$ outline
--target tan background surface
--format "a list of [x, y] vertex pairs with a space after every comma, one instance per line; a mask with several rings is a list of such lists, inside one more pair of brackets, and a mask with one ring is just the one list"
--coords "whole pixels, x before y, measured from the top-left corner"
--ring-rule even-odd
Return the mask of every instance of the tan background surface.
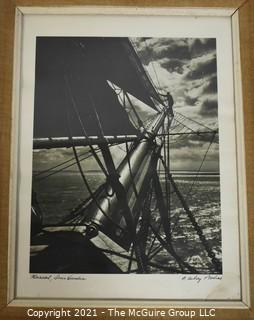
[[[10, 154], [11, 112], [12, 80], [13, 60], [14, 28], [15, 7], [20, 6], [52, 6], [85, 5], [101, 5], [167, 7], [232, 7], [239, 11], [240, 22], [241, 58], [244, 112], [246, 157], [247, 189], [248, 206], [249, 236], [249, 242], [250, 246], [249, 250], [250, 260], [251, 302], [252, 308], [248, 310], [241, 310], [233, 309], [229, 310], [217, 309], [215, 319], [241, 320], [254, 319], [253, 307], [254, 303], [254, 248], [253, 244], [254, 224], [254, 203], [253, 199], [254, 187], [254, 164], [253, 160], [254, 156], [254, 65], [253, 61], [254, 53], [254, 0], [169, 0], [165, 1], [161, 0], [97, 0], [95, 1], [79, 0], [0, 0], [0, 319], [28, 319], [26, 312], [27, 308], [8, 307], [7, 302], [8, 256], [8, 222], [9, 200]], [[104, 319], [109, 318], [105, 316]]]

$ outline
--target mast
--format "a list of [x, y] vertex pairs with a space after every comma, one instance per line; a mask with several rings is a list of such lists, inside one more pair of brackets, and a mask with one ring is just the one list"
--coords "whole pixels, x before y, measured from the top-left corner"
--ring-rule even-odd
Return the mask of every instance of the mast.
[[[89, 211], [89, 224], [94, 228], [100, 229], [113, 238], [121, 245], [128, 249], [134, 236], [128, 231], [128, 227], [126, 223], [123, 219], [124, 214], [121, 211], [121, 204], [119, 208], [119, 199], [117, 196], [118, 188], [124, 188], [127, 198], [127, 204], [130, 211], [132, 212], [142, 197], [141, 191], [144, 189], [144, 183], [147, 183], [146, 177], [151, 174], [151, 170], [152, 160], [160, 147], [156, 140], [156, 136], [160, 131], [165, 120], [169, 115], [169, 108], [164, 108], [162, 112], [161, 111], [148, 128], [149, 136], [145, 135], [136, 142], [134, 148], [126, 156], [115, 172], [111, 171], [111, 175], [117, 174], [119, 177], [119, 186], [108, 182], [108, 187], [106, 187], [101, 192], [97, 194], [97, 200], [90, 202], [89, 206], [84, 208], [84, 215]], [[116, 224], [120, 223], [127, 234], [122, 233], [111, 224], [111, 220], [108, 219], [108, 216], [112, 217]], [[107, 167], [111, 166], [109, 157], [103, 157]], [[134, 183], [137, 194], [133, 193], [133, 185]], [[133, 214], [132, 217], [133, 221], [138, 217]], [[99, 144], [100, 148], [103, 148], [103, 144]]]

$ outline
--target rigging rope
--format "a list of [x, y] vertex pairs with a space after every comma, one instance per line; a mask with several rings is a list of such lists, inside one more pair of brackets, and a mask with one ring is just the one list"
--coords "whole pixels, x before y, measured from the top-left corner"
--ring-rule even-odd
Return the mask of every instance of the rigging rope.
[[[196, 172], [195, 178], [194, 178], [191, 186], [187, 192], [186, 190], [187, 198], [191, 195], [191, 191], [192, 191], [195, 185], [198, 181], [198, 177], [203, 166], [205, 160], [210, 149], [212, 144], [213, 144], [216, 134], [216, 132], [213, 132], [213, 135], [211, 140], [207, 148], [203, 157], [200, 165], [197, 171]], [[174, 225], [172, 229], [172, 231], [174, 230], [180, 218], [180, 213], [174, 223]]]
[[73, 142], [70, 124], [69, 121], [69, 113], [67, 109], [67, 120], [70, 137], [72, 144], [72, 148], [76, 162], [77, 165], [83, 181], [87, 189], [92, 200], [93, 200], [97, 207], [106, 218], [117, 228], [123, 230], [121, 231], [125, 231], [120, 225], [116, 224], [114, 220], [102, 209], [95, 196], [87, 180], [81, 165], [79, 157], [75, 146]]
[[[157, 88], [155, 85], [153, 80], [148, 71], [143, 68], [143, 70], [150, 81], [156, 93], [159, 95]], [[139, 57], [138, 52], [137, 54], [138, 50], [137, 47], [133, 41], [130, 40], [132, 39], [129, 39], [132, 45], [133, 49], [138, 57]], [[145, 44], [146, 46], [146, 43]]]
[[97, 155], [92, 144], [90, 142], [89, 137], [86, 131], [82, 120], [76, 105], [76, 102], [73, 96], [69, 83], [68, 79], [65, 75], [65, 80], [67, 88], [70, 95], [72, 104], [71, 104], [74, 110], [79, 122], [85, 137], [88, 139], [88, 144], [90, 148], [93, 155], [101, 169], [107, 178], [108, 174], [101, 161]]
[[201, 123], [196, 120], [190, 118], [178, 112], [175, 112], [176, 115], [180, 115], [181, 117], [187, 119], [185, 120], [190, 120], [188, 121], [193, 122], [199, 125], [200, 126], [205, 128], [206, 129], [211, 131], [212, 133], [214, 130], [207, 126]]
[[[75, 159], [75, 157], [72, 157], [72, 158], [65, 161], [57, 165], [43, 171], [42, 171], [34, 176], [36, 180], [35, 183], [46, 179], [51, 176], [59, 173], [76, 164]], [[80, 154], [79, 153], [79, 157], [83, 156], [81, 155], [86, 155], [85, 157], [81, 158], [80, 158], [80, 162], [81, 162], [93, 156], [92, 154], [88, 154], [92, 152], [91, 151], [87, 151], [87, 152]], [[72, 163], [58, 170], [56, 170], [54, 171], [53, 170], [69, 162], [73, 161], [74, 160]], [[98, 148], [96, 148], [95, 151], [96, 153], [100, 153], [102, 151]], [[41, 177], [38, 177], [46, 173], [51, 172], [49, 171], [53, 171], [49, 174], [45, 176]], [[109, 147], [112, 147], [118, 144], [117, 143], [109, 145]]]
[[181, 202], [184, 209], [191, 222], [199, 237], [201, 242], [203, 245], [216, 270], [216, 271], [221, 272], [221, 265], [219, 261], [216, 257], [215, 254], [210, 247], [210, 246], [207, 240], [204, 235], [202, 230], [196, 221], [195, 217], [194, 216], [182, 195], [177, 186], [164, 161], [163, 157], [161, 157], [162, 164], [164, 165], [165, 171], [166, 169], [168, 174], [172, 185], [175, 190], [178, 197]]
[[190, 127], [185, 124], [183, 124], [180, 120], [176, 119], [175, 119], [177, 122], [183, 126], [188, 129], [195, 134], [199, 135], [198, 134], [197, 131], [194, 130]]
[[124, 96], [126, 96], [129, 103], [136, 117], [138, 122], [139, 128], [142, 127], [146, 130], [146, 129], [143, 122], [139, 116], [135, 108], [132, 103], [130, 98], [127, 92], [123, 92]]
[[156, 236], [156, 237], [162, 245], [171, 255], [176, 261], [178, 264], [181, 270], [181, 272], [184, 272], [184, 266], [190, 273], [194, 273], [196, 274], [200, 273], [195, 268], [191, 266], [186, 262], [182, 260], [180, 256], [178, 256], [178, 255], [171, 244], [164, 240], [156, 231], [150, 223], [150, 226], [153, 232]]
[[[135, 123], [136, 128], [138, 128], [143, 127], [145, 130], [146, 132], [146, 126], [145, 128], [144, 122], [140, 117], [132, 103], [132, 102], [127, 92], [126, 92], [120, 88], [119, 90], [120, 90], [118, 94], [116, 91], [118, 90], [112, 82], [112, 86], [115, 91], [127, 114], [130, 118], [130, 119], [134, 125]], [[127, 98], [127, 99], [132, 110], [137, 120], [138, 126], [136, 126], [136, 123], [133, 118], [131, 114], [127, 110], [125, 98]], [[123, 98], [121, 98], [121, 97], [121, 92], [123, 96]]]
[[[132, 123], [137, 130], [138, 126], [136, 122], [133, 118], [130, 112], [127, 112], [130, 110], [127, 110], [126, 105], [125, 99], [125, 95], [122, 89], [121, 88], [121, 92], [117, 93], [116, 93], [120, 102], [123, 106], [123, 107], [125, 110], [127, 114], [127, 115], [130, 119]], [[112, 84], [113, 88], [115, 91], [115, 93], [117, 89], [115, 87], [113, 83]], [[123, 98], [121, 98], [121, 95], [119, 94], [123, 93]]]
[[216, 135], [216, 133], [214, 133], [211, 140], [205, 153], [203, 157], [200, 165], [196, 173], [195, 177], [189, 190], [187, 194], [187, 198], [190, 194], [191, 196], [191, 192], [193, 188], [193, 187], [197, 181], [198, 177], [203, 166], [205, 160], [212, 144], [213, 144], [214, 139]]
[[[156, 237], [155, 232], [153, 235], [153, 239], [152, 239], [150, 247], [147, 254], [149, 256], [151, 254], [153, 247], [155, 243]], [[160, 223], [156, 231], [158, 232], [156, 233], [159, 233], [162, 225], [162, 221], [160, 221]]]
[[[171, 233], [170, 229], [171, 229], [170, 204], [170, 191], [168, 182], [168, 178], [166, 172], [164, 173], [165, 183], [166, 201], [166, 206], [168, 222], [169, 235], [168, 236], [171, 242]], [[169, 165], [169, 153], [168, 155], [169, 149], [167, 151], [166, 142], [166, 136], [163, 136], [163, 147], [164, 157], [166, 160], [167, 165]], [[163, 124], [163, 133], [165, 133], [166, 132], [165, 121]], [[160, 164], [160, 161], [159, 162]]]
[[120, 225], [116, 224], [114, 220], [102, 209], [95, 196], [92, 190], [91, 189], [89, 184], [86, 178], [80, 163], [74, 144], [73, 144], [72, 148], [76, 161], [77, 165], [84, 183], [91, 197], [98, 208], [105, 217], [116, 227], [122, 230], [123, 231], [125, 231]]
[[[119, 225], [103, 210], [93, 192], [87, 180], [81, 165], [77, 151], [73, 141], [69, 118], [69, 110], [66, 110], [67, 116], [67, 121], [70, 138], [70, 139], [72, 143], [72, 148], [77, 165], [83, 181], [92, 199], [97, 207], [100, 211], [116, 228], [120, 229], [124, 232], [126, 231]], [[71, 93], [71, 91], [66, 78], [66, 83], [69, 89], [69, 93], [71, 94], [73, 104], [72, 104], [76, 111], [75, 102], [74, 98]], [[77, 114], [81, 122], [80, 123], [83, 129], [85, 136], [87, 136], [86, 132], [79, 114]], [[95, 152], [93, 147], [90, 143], [89, 145], [93, 156]], [[96, 154], [96, 158], [98, 158], [99, 159], [99, 163], [97, 164], [101, 163], [104, 172], [105, 174], [105, 169], [102, 164], [100, 160]], [[106, 173], [106, 177], [108, 177], [107, 171]]]
[[[35, 178], [51, 171], [52, 170], [53, 170], [63, 165], [72, 161], [74, 161], [72, 160], [76, 158], [73, 157], [69, 159], [65, 161], [64, 161], [59, 164], [49, 168], [41, 171], [38, 173], [33, 175], [34, 178], [35, 176]], [[90, 152], [88, 151], [86, 152], [85, 152], [81, 154], [79, 154], [79, 157], [86, 155]]]
[[[39, 174], [37, 175], [35, 175], [36, 181], [35, 181], [36, 183], [40, 181], [44, 180], [51, 176], [59, 173], [74, 165], [75, 165], [75, 161], [68, 165], [58, 170], [54, 170], [56, 168], [62, 166], [62, 165], [71, 161], [76, 158], [71, 158], [73, 159], [70, 159], [61, 164], [59, 164], [53, 167], [43, 171], [40, 175], [45, 174], [43, 173], [51, 172], [51, 173], [45, 176], [38, 178]], [[91, 157], [93, 155], [89, 154], [88, 155], [80, 159], [80, 161], [83, 161]], [[100, 150], [96, 150], [96, 153], [100, 152]], [[54, 171], [52, 172], [53, 169]], [[81, 156], [80, 154], [79, 156]]]
[[[151, 60], [150, 61], [152, 65], [152, 66], [156, 79], [158, 85], [158, 89], [162, 90], [161, 87], [157, 73], [154, 66], [154, 62], [155, 61]], [[150, 57], [149, 53], [149, 50], [148, 45], [146, 39], [144, 40], [147, 52]]]
[[126, 142], [125, 145], [126, 149], [126, 153], [128, 165], [131, 178], [133, 190], [135, 194], [136, 198], [138, 198], [138, 194], [135, 183], [133, 173], [131, 167], [129, 153], [128, 142]]

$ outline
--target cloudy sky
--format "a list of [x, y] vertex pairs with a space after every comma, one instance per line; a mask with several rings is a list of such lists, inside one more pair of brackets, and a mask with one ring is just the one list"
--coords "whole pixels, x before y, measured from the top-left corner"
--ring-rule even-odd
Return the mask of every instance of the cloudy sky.
[[[131, 40], [137, 52], [144, 67], [149, 74], [157, 90], [162, 93], [169, 91], [173, 97], [174, 101], [174, 111], [180, 113], [213, 129], [218, 129], [217, 108], [218, 110], [217, 93], [216, 43], [215, 39], [171, 38], [132, 38]], [[209, 143], [209, 138], [200, 138], [196, 136], [188, 136], [181, 139], [176, 143], [172, 143], [171, 150], [171, 165], [173, 169], [182, 170], [197, 170], [208, 147]], [[43, 150], [34, 152], [34, 169], [39, 170], [43, 169], [60, 162], [71, 156], [71, 149], [62, 149], [55, 152], [52, 150]], [[213, 144], [210, 148], [207, 154], [207, 159], [202, 168], [202, 171], [212, 171], [217, 172], [219, 169], [219, 149], [218, 144]], [[93, 161], [89, 160], [84, 162], [85, 166], [89, 171], [93, 166]], [[114, 154], [121, 155], [120, 149], [116, 148]], [[193, 129], [199, 130], [204, 129], [193, 124]]]
[[207, 124], [213, 126], [217, 127], [217, 76], [216, 53], [216, 39], [191, 39], [145, 38], [134, 38], [133, 43], [144, 66], [150, 75], [156, 87], [166, 91], [170, 91], [175, 101], [174, 108], [181, 112], [201, 120]]
[[[217, 92], [217, 74], [216, 51], [216, 39], [182, 38], [135, 38], [131, 40], [146, 70], [152, 79], [154, 84], [159, 92], [164, 93], [169, 90], [174, 100], [174, 110], [213, 129], [218, 129], [218, 124], [217, 113], [218, 109]], [[186, 170], [195, 170], [208, 147], [207, 139], [198, 139], [194, 136], [189, 136], [180, 143], [172, 145], [171, 155], [173, 168]], [[202, 169], [205, 171], [219, 171], [218, 144], [211, 146], [207, 156], [207, 160]]]

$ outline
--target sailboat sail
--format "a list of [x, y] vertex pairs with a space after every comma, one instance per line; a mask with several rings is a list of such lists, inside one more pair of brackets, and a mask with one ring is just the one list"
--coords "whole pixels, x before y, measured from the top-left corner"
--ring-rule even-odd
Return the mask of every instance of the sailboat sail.
[[[73, 136], [77, 137], [84, 136], [97, 136], [106, 135], [111, 136], [127, 134], [132, 135], [137, 133], [120, 103], [115, 92], [107, 82], [110, 81], [151, 107], [155, 109], [152, 98], [160, 100], [160, 98], [151, 84], [142, 67], [135, 55], [136, 54], [127, 38], [102, 38], [38, 37], [37, 42], [34, 123], [34, 138], [65, 137]], [[112, 122], [112, 116], [118, 120]]]

